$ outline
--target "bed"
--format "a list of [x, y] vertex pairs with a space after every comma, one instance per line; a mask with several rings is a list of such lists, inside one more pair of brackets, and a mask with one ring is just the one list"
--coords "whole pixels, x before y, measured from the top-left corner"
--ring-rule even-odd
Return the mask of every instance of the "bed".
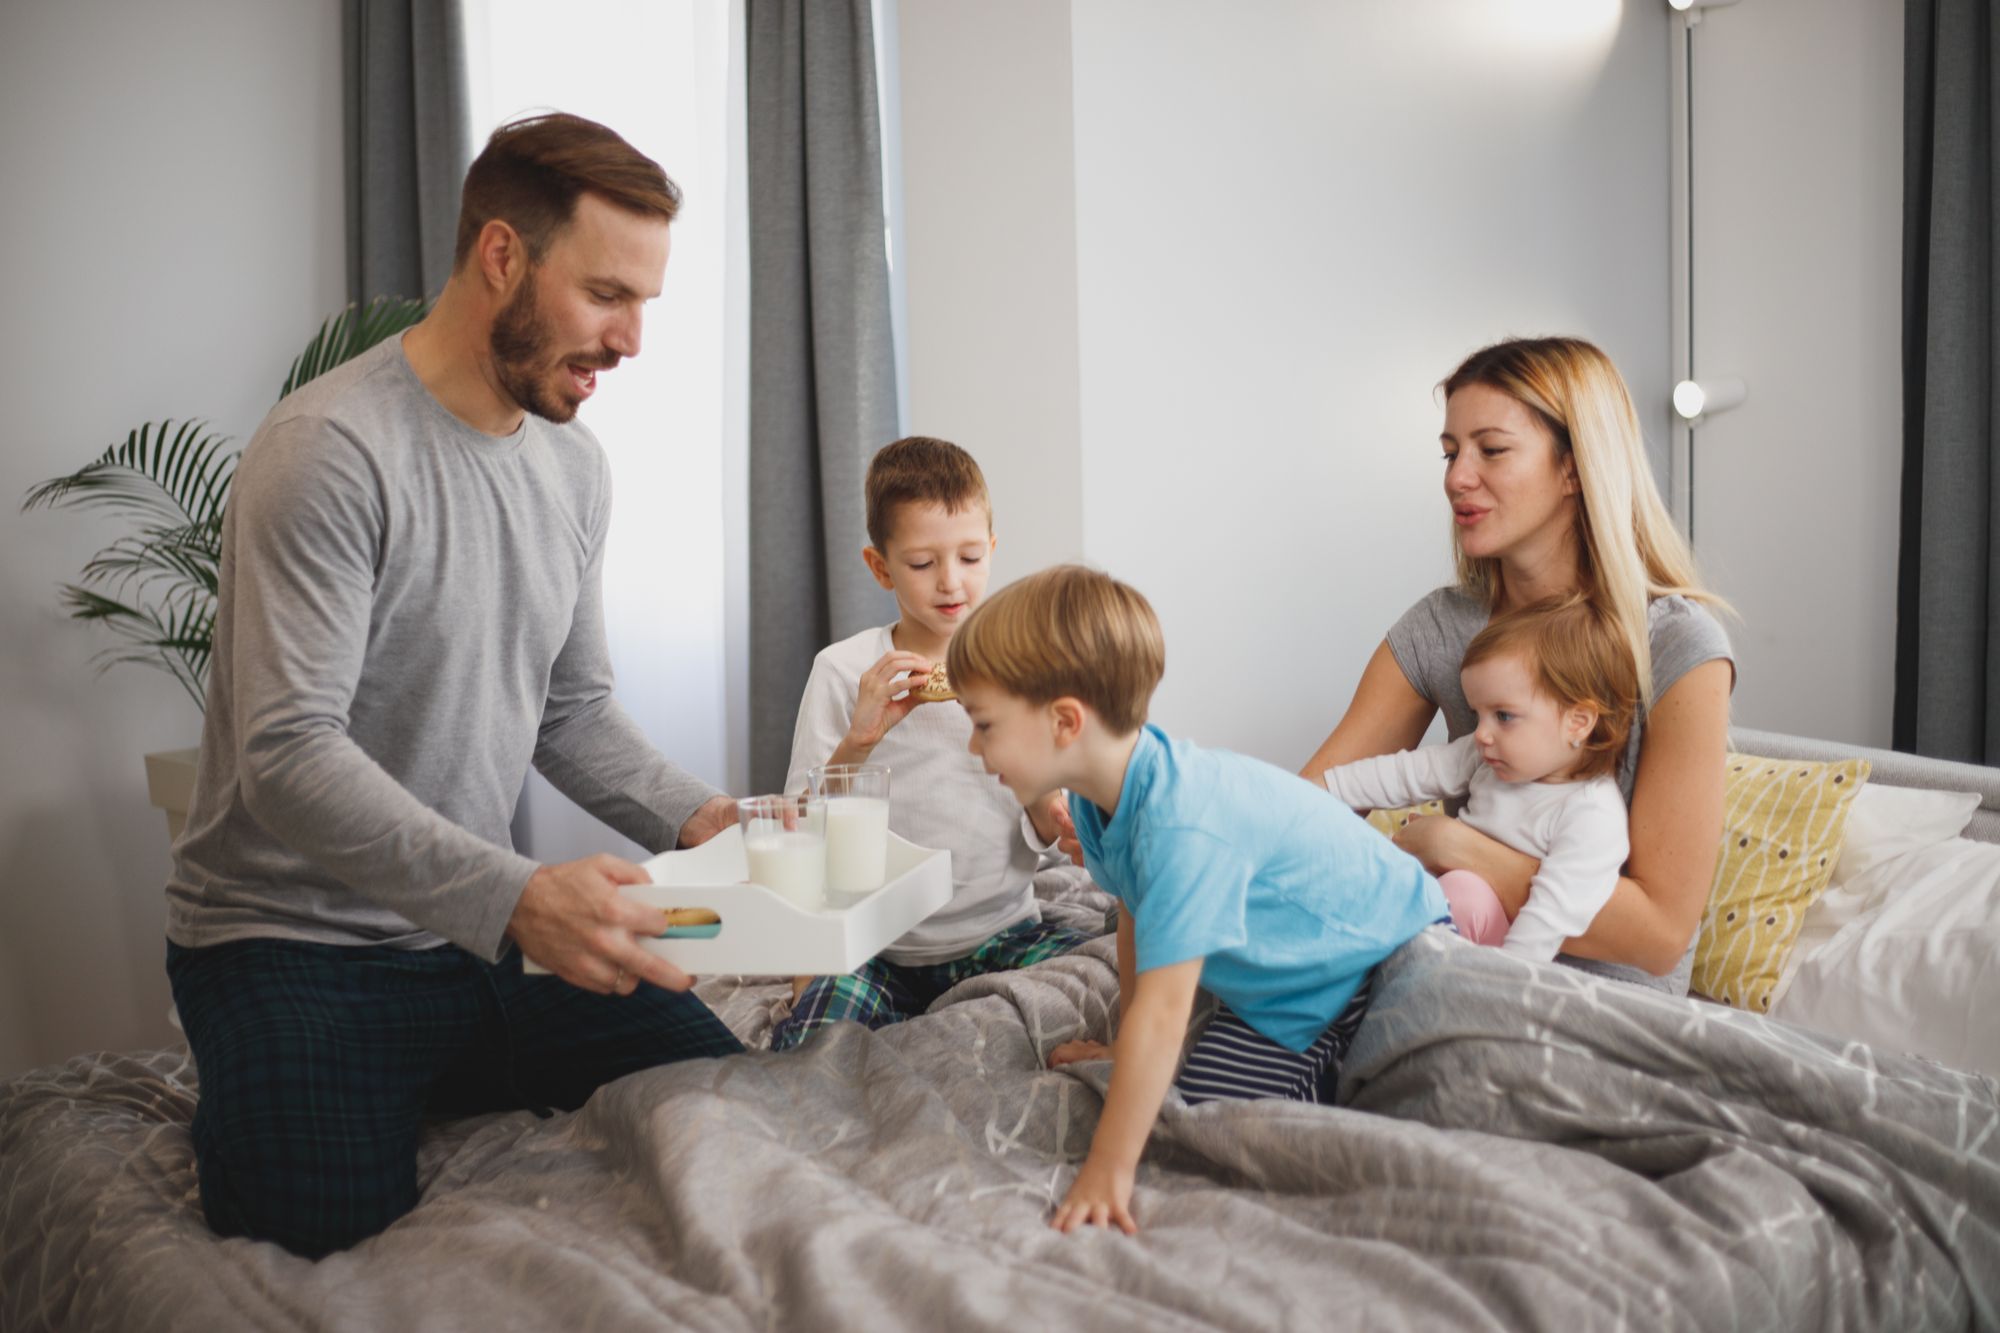
[[[1139, 1236], [1052, 1233], [1044, 1222], [1088, 1144], [1109, 1066], [1045, 1071], [1045, 1053], [1071, 1036], [1105, 1036], [1116, 985], [1110, 939], [1021, 973], [962, 984], [921, 1019], [877, 1033], [843, 1026], [801, 1051], [664, 1067], [609, 1084], [578, 1112], [543, 1121], [521, 1112], [438, 1125], [423, 1144], [421, 1206], [381, 1236], [315, 1265], [267, 1244], [217, 1240], [201, 1221], [188, 1130], [199, 1080], [184, 1050], [88, 1055], [0, 1083], [0, 1329], [815, 1329], [1548, 1328], [1939, 1329], [2000, 1327], [2000, 1090], [1991, 1078], [1784, 1022], [1511, 959], [1434, 930], [1389, 959], [1333, 1109], [1274, 1103], [1166, 1107], [1138, 1178]], [[702, 995], [754, 1047], [789, 992], [752, 978], [707, 979]], [[1037, 880], [1047, 915], [1075, 924], [1101, 922], [1109, 901], [1071, 871]]]

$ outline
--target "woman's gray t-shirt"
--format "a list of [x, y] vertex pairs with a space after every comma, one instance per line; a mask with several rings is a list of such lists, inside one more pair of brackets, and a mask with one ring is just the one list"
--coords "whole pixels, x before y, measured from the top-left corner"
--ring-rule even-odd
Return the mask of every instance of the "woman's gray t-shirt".
[[[1453, 585], [1434, 590], [1412, 607], [1388, 630], [1387, 644], [1412, 688], [1442, 711], [1450, 740], [1473, 731], [1477, 719], [1465, 698], [1458, 673], [1466, 650], [1490, 617], [1484, 602]], [[1675, 595], [1657, 598], [1649, 605], [1649, 639], [1654, 698], [1663, 697], [1689, 670], [1715, 659], [1734, 661], [1732, 648], [1721, 624], [1700, 603]], [[1560, 955], [1558, 961], [1583, 970], [1678, 994], [1687, 993], [1694, 949], [1693, 943], [1674, 971], [1663, 978], [1634, 967]], [[1644, 715], [1635, 724], [1617, 772], [1618, 785], [1629, 806], [1642, 740]]]

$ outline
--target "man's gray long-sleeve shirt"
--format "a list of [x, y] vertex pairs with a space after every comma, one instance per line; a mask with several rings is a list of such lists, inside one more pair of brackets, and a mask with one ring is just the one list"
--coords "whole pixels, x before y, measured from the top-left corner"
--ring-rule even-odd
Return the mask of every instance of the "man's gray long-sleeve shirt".
[[428, 393], [394, 338], [295, 392], [271, 412], [244, 452], [225, 514], [218, 613], [196, 790], [168, 888], [168, 938], [190, 948], [255, 937], [424, 948], [448, 941], [493, 960], [522, 888], [538, 864], [511, 849], [510, 817], [531, 763], [577, 803], [644, 847], [671, 848], [683, 821], [718, 792], [663, 759], [613, 699], [599, 580], [610, 506], [609, 464], [587, 428], [529, 417], [512, 437], [492, 438], [460, 422]]

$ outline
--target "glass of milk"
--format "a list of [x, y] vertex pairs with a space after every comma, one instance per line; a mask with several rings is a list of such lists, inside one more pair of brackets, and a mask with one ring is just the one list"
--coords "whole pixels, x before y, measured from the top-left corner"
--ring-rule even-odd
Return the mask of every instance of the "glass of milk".
[[747, 855], [750, 881], [773, 890], [802, 910], [817, 911], [824, 908], [828, 866], [827, 843], [813, 798], [802, 795], [753, 797], [739, 802], [739, 816]]
[[809, 791], [815, 800], [823, 803], [826, 835], [827, 888], [842, 894], [865, 894], [881, 887], [885, 883], [889, 824], [889, 768], [875, 764], [817, 766], [808, 771]]

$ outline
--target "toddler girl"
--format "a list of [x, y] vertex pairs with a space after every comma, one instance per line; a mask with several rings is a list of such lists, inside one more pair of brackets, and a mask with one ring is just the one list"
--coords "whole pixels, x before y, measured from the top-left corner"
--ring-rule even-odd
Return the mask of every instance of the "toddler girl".
[[1553, 959], [1568, 939], [1583, 933], [1613, 892], [1628, 853], [1627, 810], [1614, 776], [1637, 712], [1638, 684], [1630, 649], [1582, 595], [1573, 593], [1494, 618], [1470, 643], [1460, 669], [1464, 693], [1478, 720], [1474, 731], [1451, 744], [1365, 759], [1324, 771], [1322, 782], [1341, 802], [1358, 809], [1395, 808], [1433, 799], [1467, 798], [1459, 817], [1472, 827], [1540, 862], [1526, 902], [1511, 925], [1487, 881], [1467, 870], [1449, 870], [1439, 877], [1461, 935], [1537, 961]]

